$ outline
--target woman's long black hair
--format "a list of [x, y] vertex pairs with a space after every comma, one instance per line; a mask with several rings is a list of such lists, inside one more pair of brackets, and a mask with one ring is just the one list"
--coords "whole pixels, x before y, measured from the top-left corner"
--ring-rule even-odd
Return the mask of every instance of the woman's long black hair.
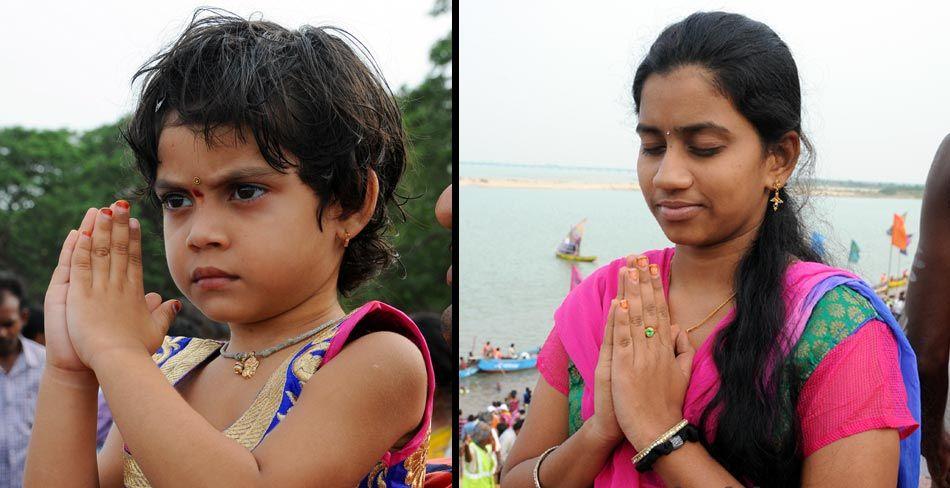
[[[796, 407], [800, 380], [790, 357], [781, 347], [786, 314], [783, 298], [783, 277], [791, 259], [821, 262], [821, 257], [810, 248], [800, 214], [802, 209], [794, 197], [783, 188], [779, 195], [785, 202], [776, 212], [769, 206], [756, 238], [740, 262], [735, 275], [736, 311], [734, 322], [714, 338], [713, 357], [721, 378], [721, 385], [713, 400], [703, 413], [700, 423], [706, 426], [713, 416], [718, 416], [715, 440], [702, 440], [712, 456], [738, 479], [762, 486], [799, 486], [801, 475], [800, 425], [797, 418]], [[721, 12], [703, 12], [694, 14], [662, 31], [637, 70], [632, 88], [635, 105], [639, 112], [643, 83], [651, 74], [663, 74], [684, 66], [698, 66], [710, 72], [718, 89], [755, 128], [766, 151], [771, 151], [788, 131], [799, 133], [809, 156], [814, 153], [801, 132], [801, 94], [797, 68], [787, 45], [767, 26], [741, 15]]]

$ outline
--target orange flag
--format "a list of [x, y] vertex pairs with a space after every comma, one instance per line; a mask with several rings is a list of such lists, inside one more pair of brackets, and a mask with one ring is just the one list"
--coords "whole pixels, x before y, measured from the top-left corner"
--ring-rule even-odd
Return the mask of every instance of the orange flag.
[[905, 227], [904, 219], [899, 214], [894, 214], [894, 218], [893, 222], [891, 235], [892, 239], [892, 245], [896, 247], [902, 251], [906, 251], [908, 243], [908, 238]]

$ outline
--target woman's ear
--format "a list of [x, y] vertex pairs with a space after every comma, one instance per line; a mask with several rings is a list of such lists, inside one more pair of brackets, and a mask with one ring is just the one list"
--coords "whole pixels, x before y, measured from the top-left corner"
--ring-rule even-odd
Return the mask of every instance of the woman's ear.
[[764, 182], [767, 188], [772, 188], [777, 180], [784, 187], [790, 178], [797, 164], [801, 150], [801, 142], [800, 135], [794, 131], [789, 131], [771, 148], [767, 162], [766, 182]]
[[360, 209], [345, 219], [342, 223], [345, 230], [349, 233], [350, 237], [354, 237], [365, 227], [372, 217], [375, 211], [379, 195], [379, 183], [377, 174], [373, 169], [367, 169], [366, 188], [363, 203]]

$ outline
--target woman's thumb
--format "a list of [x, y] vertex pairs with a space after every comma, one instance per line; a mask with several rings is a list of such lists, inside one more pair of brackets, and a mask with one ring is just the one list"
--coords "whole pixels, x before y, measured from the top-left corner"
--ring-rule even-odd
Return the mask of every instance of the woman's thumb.
[[688, 374], [691, 370], [692, 362], [695, 350], [689, 340], [687, 332], [680, 330], [677, 326], [673, 326], [673, 330], [676, 332], [675, 341], [675, 350], [676, 358], [684, 372]]

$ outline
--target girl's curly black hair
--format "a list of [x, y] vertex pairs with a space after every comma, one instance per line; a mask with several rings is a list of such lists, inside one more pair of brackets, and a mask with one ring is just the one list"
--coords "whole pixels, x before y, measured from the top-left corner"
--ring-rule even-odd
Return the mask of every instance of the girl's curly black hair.
[[362, 208], [369, 169], [375, 170], [379, 181], [379, 194], [374, 214], [364, 229], [352, 239], [343, 256], [337, 290], [345, 296], [394, 262], [397, 255], [386, 235], [391, 226], [388, 205], [400, 206], [395, 191], [407, 163], [407, 140], [399, 109], [390, 89], [365, 46], [344, 30], [329, 26], [304, 26], [292, 31], [268, 21], [245, 19], [225, 11], [204, 8], [198, 9], [179, 39], [148, 60], [132, 79], [143, 80], [140, 99], [124, 135], [135, 156], [136, 167], [147, 183], [142, 193], [150, 204], [158, 204], [153, 187], [159, 162], [157, 152], [160, 133], [168, 123], [190, 127], [210, 145], [217, 143], [214, 134], [218, 128], [235, 129], [242, 141], [250, 133], [268, 164], [280, 172], [295, 170], [303, 182], [312, 187], [320, 202], [316, 217], [322, 231], [322, 219], [327, 206], [339, 204], [343, 219]]

